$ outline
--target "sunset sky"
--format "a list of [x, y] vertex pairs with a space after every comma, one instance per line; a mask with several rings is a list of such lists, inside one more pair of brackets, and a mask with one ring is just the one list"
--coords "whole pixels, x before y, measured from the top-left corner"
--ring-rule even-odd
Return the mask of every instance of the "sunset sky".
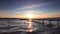
[[0, 0], [0, 18], [27, 18], [26, 15], [28, 14], [32, 14], [33, 16], [33, 18], [41, 18], [54, 17], [60, 17], [60, 0]]

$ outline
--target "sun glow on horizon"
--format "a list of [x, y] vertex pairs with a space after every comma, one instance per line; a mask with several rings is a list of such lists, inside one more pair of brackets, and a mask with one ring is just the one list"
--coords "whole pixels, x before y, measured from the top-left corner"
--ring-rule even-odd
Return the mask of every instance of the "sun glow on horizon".
[[27, 18], [33, 18], [33, 14], [27, 14]]

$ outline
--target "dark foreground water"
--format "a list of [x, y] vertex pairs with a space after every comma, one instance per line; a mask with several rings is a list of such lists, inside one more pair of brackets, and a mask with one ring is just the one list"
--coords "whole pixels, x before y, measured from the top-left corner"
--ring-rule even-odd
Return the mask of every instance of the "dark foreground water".
[[[29, 21], [25, 20], [21, 20], [13, 19], [0, 19], [0, 34], [54, 34], [55, 32], [59, 33], [60, 31], [60, 29], [57, 29], [57, 26], [56, 21], [52, 21], [52, 24], [56, 25], [53, 27], [47, 27], [46, 25], [49, 24], [49, 21], [44, 21], [45, 25], [44, 26], [42, 25], [42, 21], [38, 22], [32, 22], [32, 28], [28, 28], [29, 26]], [[29, 30], [32, 29], [32, 32], [28, 32], [25, 30]]]

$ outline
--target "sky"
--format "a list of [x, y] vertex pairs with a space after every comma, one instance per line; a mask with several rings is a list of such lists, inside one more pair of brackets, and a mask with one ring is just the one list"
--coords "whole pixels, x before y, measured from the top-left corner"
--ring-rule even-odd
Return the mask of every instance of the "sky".
[[27, 18], [26, 15], [29, 14], [33, 14], [34, 18], [42, 18], [55, 17], [60, 17], [60, 0], [0, 0], [0, 18]]

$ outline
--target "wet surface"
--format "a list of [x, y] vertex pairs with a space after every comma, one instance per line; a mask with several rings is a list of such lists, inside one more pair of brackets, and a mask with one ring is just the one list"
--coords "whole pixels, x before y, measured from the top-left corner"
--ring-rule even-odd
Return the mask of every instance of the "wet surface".
[[[41, 23], [40, 24], [38, 22], [30, 22], [30, 26], [29, 26], [29, 23], [28, 23], [29, 21], [15, 21], [15, 22], [14, 21], [11, 22], [11, 21], [9, 23], [7, 21], [3, 22], [1, 21], [2, 24], [5, 24], [6, 26], [4, 27], [4, 25], [0, 25], [1, 27], [0, 27], [0, 34], [48, 34], [53, 32], [57, 30], [56, 28], [50, 28], [50, 27], [43, 26]], [[33, 30], [29, 32], [29, 31], [26, 31], [26, 30]], [[9, 25], [8, 27], [7, 25]], [[29, 29], [28, 27], [30, 27]], [[32, 26], [31, 25], [32, 25]], [[31, 27], [30, 26], [31, 26]]]

